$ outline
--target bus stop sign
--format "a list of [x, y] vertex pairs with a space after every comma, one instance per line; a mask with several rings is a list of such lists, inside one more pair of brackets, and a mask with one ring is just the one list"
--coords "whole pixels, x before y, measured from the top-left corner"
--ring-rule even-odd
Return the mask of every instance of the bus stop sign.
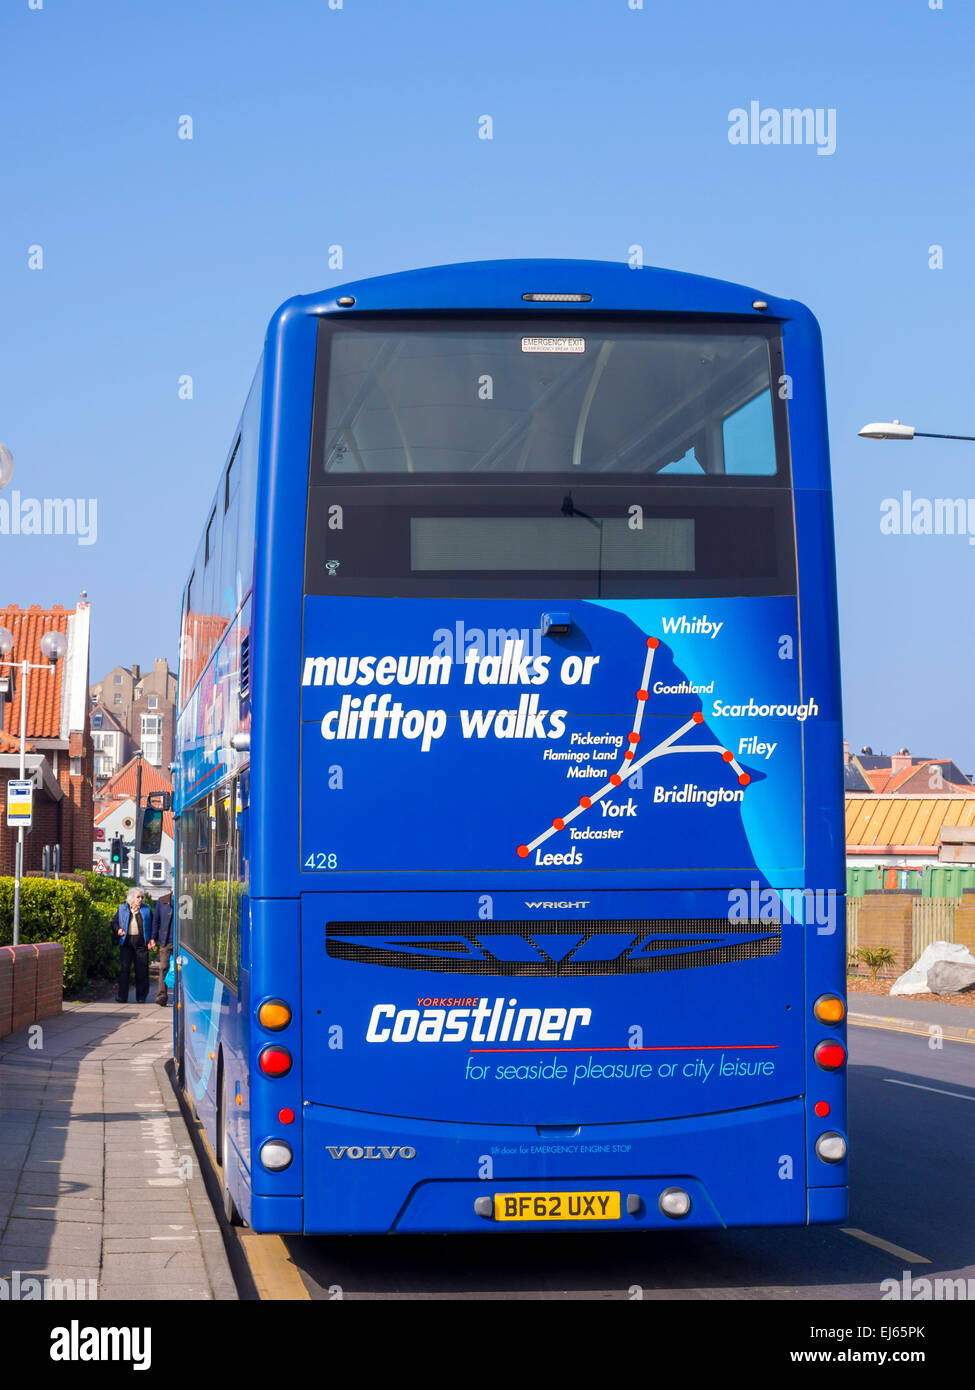
[[30, 828], [32, 821], [32, 804], [33, 784], [32, 780], [10, 780], [7, 784], [7, 827], [21, 827]]

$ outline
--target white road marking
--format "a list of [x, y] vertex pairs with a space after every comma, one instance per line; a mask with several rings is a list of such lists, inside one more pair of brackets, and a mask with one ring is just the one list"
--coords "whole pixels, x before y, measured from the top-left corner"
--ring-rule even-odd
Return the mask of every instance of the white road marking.
[[920, 1089], [950, 1096], [954, 1098], [970, 1101], [975, 1101], [975, 1096], [965, 1095], [935, 1087], [928, 1086], [917, 1083], [912, 1083], [892, 1078], [883, 1078], [889, 1084], [898, 1084], [916, 1089]]
[[865, 1232], [856, 1228], [841, 1228], [843, 1233], [884, 1251], [909, 1264], [922, 1263], [932, 1263], [929, 1259], [883, 1239]]

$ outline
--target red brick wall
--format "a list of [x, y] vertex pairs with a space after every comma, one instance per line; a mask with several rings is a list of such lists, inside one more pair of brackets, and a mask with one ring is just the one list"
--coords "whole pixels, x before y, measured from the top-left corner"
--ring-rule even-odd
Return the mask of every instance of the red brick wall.
[[858, 921], [858, 942], [860, 948], [890, 947], [894, 955], [895, 965], [880, 974], [882, 978], [889, 973], [898, 976], [906, 971], [912, 963], [914, 894], [867, 894], [860, 901]]
[[39, 943], [34, 948], [37, 952], [37, 988], [35, 1018], [42, 1019], [59, 1014], [62, 1010], [64, 955], [63, 945], [56, 943]]
[[13, 974], [11, 1031], [15, 1032], [35, 1021], [36, 1011], [37, 978], [38, 972], [37, 964], [38, 960], [36, 947], [29, 945], [5, 948], [13, 953]]
[[64, 956], [63, 946], [57, 942], [0, 947], [0, 1036], [25, 1028], [39, 1019], [50, 1017], [61, 1012]]
[[12, 948], [0, 948], [0, 1038], [12, 1031], [12, 1007], [13, 963]]

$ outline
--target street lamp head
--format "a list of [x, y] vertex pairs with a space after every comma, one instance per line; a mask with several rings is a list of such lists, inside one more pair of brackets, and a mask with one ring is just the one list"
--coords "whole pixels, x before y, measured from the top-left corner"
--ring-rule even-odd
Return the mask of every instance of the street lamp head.
[[876, 422], [867, 424], [858, 431], [859, 436], [874, 439], [882, 440], [891, 439], [906, 440], [913, 439], [915, 432], [915, 427], [904, 425], [897, 419], [891, 422]]
[[13, 650], [14, 642], [13, 634], [8, 629], [0, 627], [0, 657], [6, 657]]
[[40, 647], [42, 653], [53, 666], [65, 655], [67, 648], [67, 637], [59, 631], [50, 631], [41, 638]]

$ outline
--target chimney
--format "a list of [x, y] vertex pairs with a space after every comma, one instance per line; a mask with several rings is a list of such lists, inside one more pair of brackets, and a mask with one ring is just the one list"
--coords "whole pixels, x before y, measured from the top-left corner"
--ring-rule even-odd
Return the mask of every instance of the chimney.
[[131, 671], [132, 677], [134, 681], [138, 681], [140, 677], [140, 668], [137, 664], [132, 664]]
[[912, 766], [912, 758], [908, 750], [905, 747], [891, 757], [891, 775], [893, 776], [906, 769]]
[[851, 757], [848, 740], [845, 737], [843, 741], [844, 766], [848, 765]]

